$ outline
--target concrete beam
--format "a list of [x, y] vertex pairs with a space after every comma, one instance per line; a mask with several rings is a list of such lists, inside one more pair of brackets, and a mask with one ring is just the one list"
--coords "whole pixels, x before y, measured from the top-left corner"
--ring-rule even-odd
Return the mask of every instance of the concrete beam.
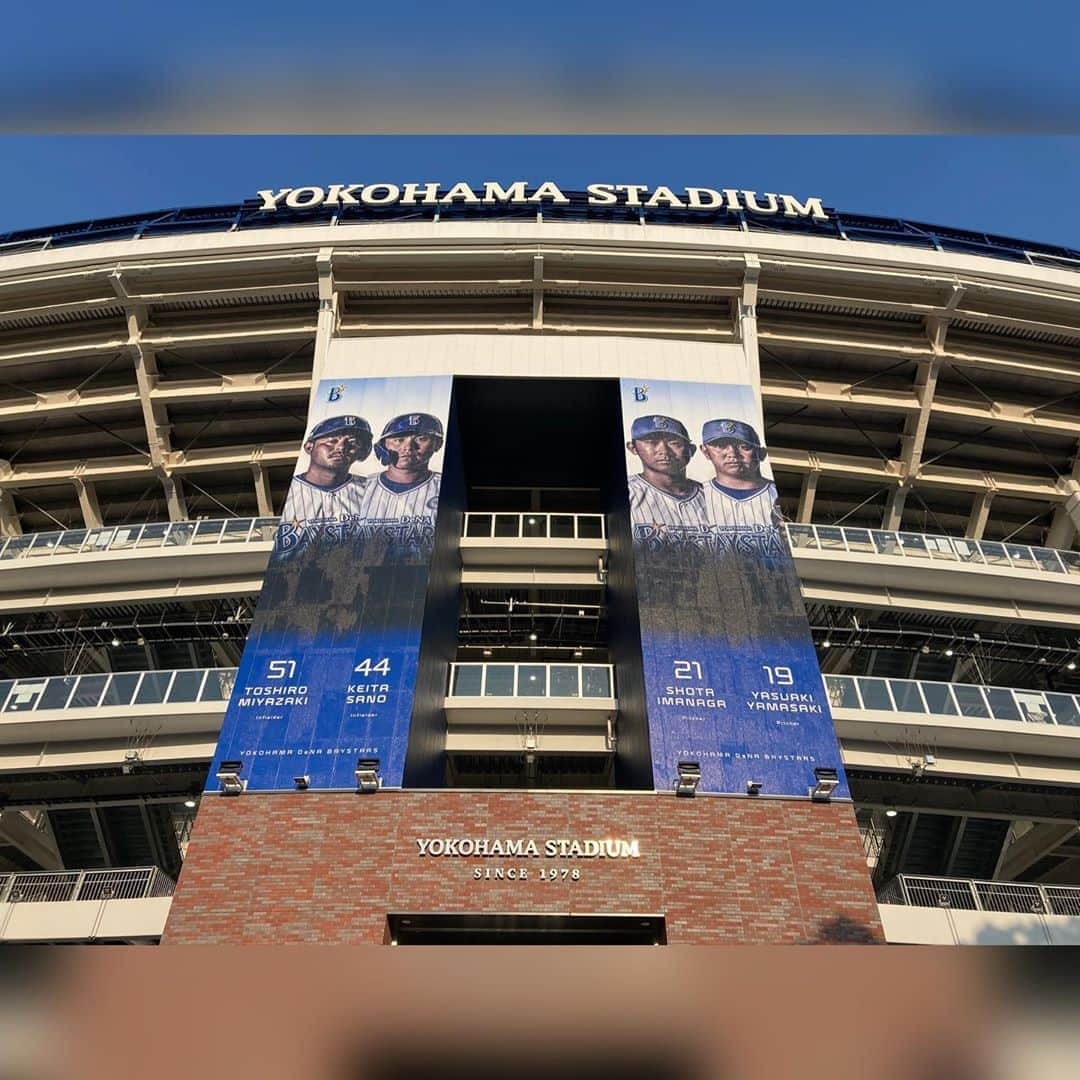
[[1004, 850], [994, 877], [1006, 880], [1013, 880], [1062, 843], [1078, 832], [1078, 826], [1074, 821], [1064, 824], [1037, 824], [1015, 843]]

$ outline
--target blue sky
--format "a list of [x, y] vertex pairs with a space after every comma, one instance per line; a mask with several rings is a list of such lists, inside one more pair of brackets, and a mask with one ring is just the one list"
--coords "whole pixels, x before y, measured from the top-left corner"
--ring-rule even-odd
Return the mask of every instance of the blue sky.
[[240, 202], [259, 188], [352, 182], [553, 180], [569, 189], [596, 182], [715, 186], [819, 196], [838, 209], [988, 231], [1022, 239], [1080, 247], [1077, 193], [1080, 189], [1080, 137], [1028, 136], [227, 136], [82, 136], [0, 136], [0, 232], [179, 206]]

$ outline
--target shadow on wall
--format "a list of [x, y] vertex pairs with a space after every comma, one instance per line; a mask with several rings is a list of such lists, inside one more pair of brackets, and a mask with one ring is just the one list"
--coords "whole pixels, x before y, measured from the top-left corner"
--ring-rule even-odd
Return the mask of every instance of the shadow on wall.
[[811, 944], [868, 944], [877, 945], [885, 943], [881, 933], [867, 925], [845, 915], [840, 915], [819, 924], [817, 935], [805, 942]]

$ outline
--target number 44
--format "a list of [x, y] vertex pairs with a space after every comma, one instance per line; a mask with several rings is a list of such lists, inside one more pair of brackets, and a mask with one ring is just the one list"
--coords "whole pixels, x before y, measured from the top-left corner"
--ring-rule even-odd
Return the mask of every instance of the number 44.
[[366, 675], [376, 674], [389, 675], [390, 671], [390, 662], [388, 658], [383, 658], [374, 663], [370, 657], [363, 660], [355, 666], [354, 672]]

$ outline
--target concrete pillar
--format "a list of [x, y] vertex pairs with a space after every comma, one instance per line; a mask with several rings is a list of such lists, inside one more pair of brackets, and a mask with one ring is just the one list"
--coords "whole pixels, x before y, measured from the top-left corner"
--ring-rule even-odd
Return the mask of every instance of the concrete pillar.
[[7, 537], [22, 536], [23, 530], [11, 493], [5, 490], [0, 490], [0, 537]]
[[988, 490], [976, 495], [972, 507], [965, 532], [965, 537], [977, 540], [983, 537], [988, 520], [991, 504], [996, 492]]
[[100, 528], [103, 522], [95, 486], [92, 482], [82, 480], [74, 477], [73, 482], [80, 506], [85, 527], [89, 529]]
[[179, 477], [163, 476], [162, 481], [170, 521], [184, 521], [189, 519], [189, 515], [183, 488]]
[[251, 464], [259, 515], [265, 517], [275, 516], [268, 472], [261, 464]]
[[883, 517], [882, 529], [889, 531], [895, 531], [900, 529], [905, 504], [910, 489], [905, 486], [898, 486], [891, 491], [888, 497]]
[[820, 472], [816, 470], [810, 470], [803, 475], [796, 516], [797, 523], [808, 523], [812, 522], [813, 509]]

